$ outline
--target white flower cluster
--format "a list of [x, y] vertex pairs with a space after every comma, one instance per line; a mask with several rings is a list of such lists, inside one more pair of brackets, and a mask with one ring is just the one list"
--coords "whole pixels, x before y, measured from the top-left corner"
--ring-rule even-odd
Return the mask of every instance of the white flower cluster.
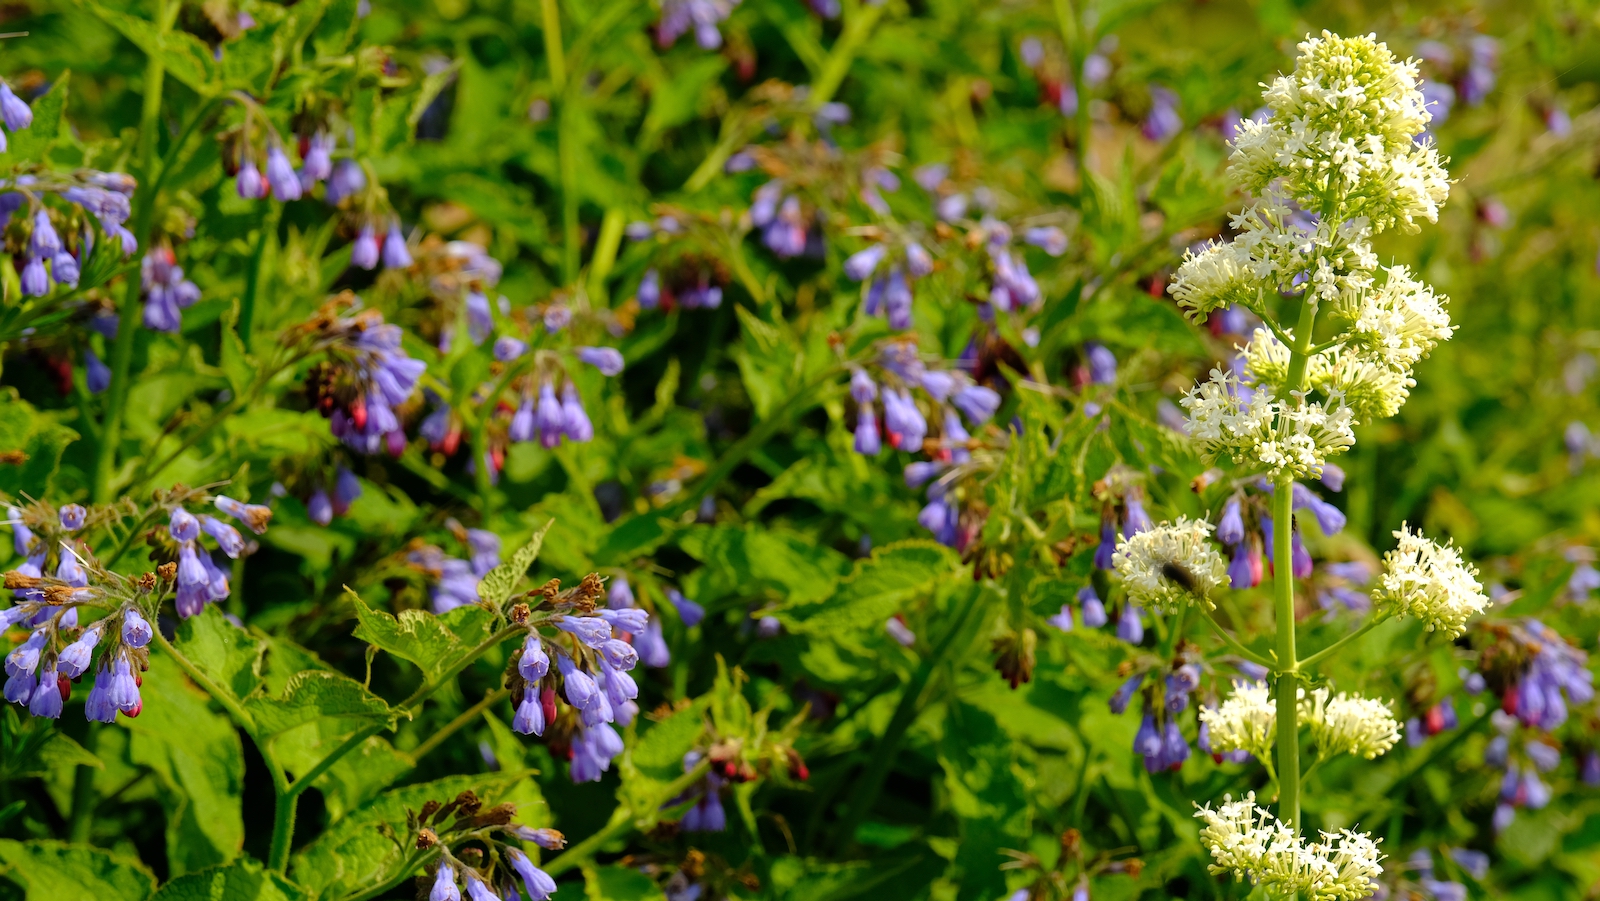
[[1234, 680], [1234, 693], [1216, 708], [1202, 707], [1199, 712], [1200, 721], [1207, 726], [1210, 744], [1214, 754], [1244, 750], [1262, 761], [1270, 761], [1276, 734], [1276, 708], [1268, 687], [1265, 683]]
[[1483, 611], [1490, 603], [1478, 580], [1476, 567], [1464, 561], [1459, 551], [1451, 544], [1442, 546], [1411, 531], [1404, 525], [1392, 534], [1398, 539], [1398, 546], [1384, 556], [1385, 571], [1373, 597], [1379, 608], [1401, 615], [1412, 615], [1424, 621], [1430, 631], [1440, 630], [1453, 639], [1464, 631], [1467, 619]]
[[1386, 702], [1341, 693], [1334, 697], [1326, 687], [1299, 694], [1299, 717], [1308, 725], [1313, 742], [1322, 756], [1347, 753], [1372, 759], [1393, 747], [1400, 739], [1400, 726]]
[[1354, 413], [1340, 395], [1332, 395], [1327, 403], [1314, 402], [1302, 397], [1297, 404], [1280, 403], [1272, 386], [1263, 384], [1253, 391], [1240, 391], [1244, 387], [1233, 374], [1213, 369], [1209, 381], [1198, 384], [1179, 401], [1188, 414], [1186, 430], [1208, 460], [1226, 454], [1238, 463], [1263, 467], [1275, 476], [1286, 472], [1298, 477], [1318, 477], [1329, 457], [1354, 445]]
[[1374, 36], [1343, 38], [1324, 31], [1322, 37], [1302, 41], [1294, 73], [1277, 78], [1263, 94], [1274, 115], [1268, 122], [1241, 120], [1229, 171], [1258, 195], [1274, 184], [1307, 209], [1341, 206], [1345, 218], [1364, 217], [1376, 232], [1397, 224], [1407, 231], [1417, 231], [1417, 217], [1433, 222], [1450, 189], [1448, 175], [1432, 141], [1414, 142], [1431, 119], [1418, 86], [1416, 62], [1399, 60]]
[[[1338, 399], [1351, 410], [1353, 424], [1394, 415], [1409, 396], [1409, 390], [1416, 385], [1408, 368], [1398, 368], [1363, 353], [1345, 348], [1335, 347], [1310, 356], [1306, 370], [1307, 388]], [[1248, 364], [1248, 379], [1252, 385], [1271, 387], [1275, 393], [1281, 393], [1288, 378], [1291, 350], [1267, 330], [1257, 329], [1243, 351]]]
[[1208, 610], [1216, 606], [1209, 598], [1211, 591], [1229, 584], [1226, 561], [1209, 540], [1213, 527], [1209, 522], [1179, 517], [1175, 523], [1163, 523], [1119, 540], [1112, 561], [1130, 597], [1140, 605], [1171, 613], [1187, 603], [1198, 601]]
[[1335, 317], [1348, 325], [1347, 345], [1391, 368], [1406, 371], [1431, 352], [1439, 343], [1450, 339], [1455, 330], [1444, 307], [1447, 300], [1436, 295], [1429, 286], [1413, 278], [1407, 266], [1396, 266], [1386, 270], [1387, 280], [1381, 289], [1365, 292], [1356, 304], [1335, 306]]
[[1323, 833], [1319, 842], [1304, 842], [1295, 831], [1255, 804], [1253, 792], [1235, 803], [1229, 795], [1216, 811], [1208, 805], [1195, 814], [1206, 823], [1199, 836], [1215, 862], [1208, 869], [1215, 874], [1231, 872], [1236, 878], [1264, 886], [1270, 896], [1296, 894], [1305, 901], [1354, 901], [1370, 897], [1382, 872], [1377, 844], [1366, 835], [1345, 830], [1338, 833]]

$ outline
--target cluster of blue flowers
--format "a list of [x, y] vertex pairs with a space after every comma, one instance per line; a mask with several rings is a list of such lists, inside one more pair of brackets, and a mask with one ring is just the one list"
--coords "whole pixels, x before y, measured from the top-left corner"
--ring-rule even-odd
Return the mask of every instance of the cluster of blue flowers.
[[306, 503], [308, 517], [318, 525], [327, 526], [335, 516], [344, 516], [353, 502], [362, 495], [362, 489], [359, 479], [348, 468], [340, 466], [337, 471], [331, 489], [319, 485], [313, 491]]
[[[86, 704], [86, 716], [92, 721], [113, 723], [118, 713], [136, 717], [142, 709], [139, 673], [147, 668], [146, 649], [153, 632], [142, 605], [161, 582], [152, 574], [136, 583], [92, 565], [84, 542], [73, 536], [91, 521], [92, 513], [74, 503], [54, 512], [39, 504], [27, 511], [14, 506], [7, 509], [15, 551], [25, 561], [5, 577], [14, 597], [14, 605], [0, 612], [0, 632], [17, 625], [33, 629], [26, 640], [6, 655], [4, 698], [38, 716], [57, 719], [71, 693], [71, 685], [91, 669], [94, 652], [107, 639]], [[224, 554], [234, 559], [255, 549], [234, 526], [206, 514], [194, 515], [179, 503], [168, 508], [168, 553], [176, 559], [167, 575], [175, 584], [175, 607], [180, 618], [198, 614], [207, 603], [228, 597], [228, 577], [202, 542], [202, 535], [210, 536]], [[215, 508], [261, 535], [271, 519], [271, 509], [221, 496], [214, 498]], [[79, 629], [79, 608], [108, 610], [108, 615]], [[58, 558], [51, 577], [43, 576], [52, 555]], [[60, 552], [53, 551], [46, 537], [53, 539]]]
[[566, 641], [550, 640], [548, 652], [545, 639], [536, 627], [531, 628], [517, 657], [515, 669], [521, 681], [513, 687], [514, 731], [541, 736], [558, 715], [556, 677], [551, 674], [550, 655], [553, 651], [561, 689], [560, 694], [577, 713], [577, 725], [570, 744], [572, 781], [579, 783], [599, 780], [623, 749], [623, 742], [611, 724], [629, 725], [638, 714], [638, 686], [629, 674], [640, 660], [635, 646], [613, 634], [613, 629], [636, 636], [646, 631], [650, 617], [644, 610], [632, 606], [615, 609], [608, 606], [588, 613], [569, 612], [557, 615], [550, 623], [572, 638]]
[[501, 540], [495, 533], [481, 529], [466, 529], [458, 531], [469, 552], [469, 559], [449, 557], [436, 545], [423, 545], [408, 552], [406, 562], [421, 571], [430, 582], [429, 591], [432, 610], [438, 615], [461, 606], [475, 605], [479, 602], [478, 586], [482, 578], [500, 564]]
[[385, 449], [397, 457], [406, 447], [407, 440], [394, 408], [408, 401], [427, 364], [408, 356], [401, 346], [403, 331], [396, 325], [383, 323], [382, 315], [368, 309], [353, 316], [330, 319], [320, 338], [330, 358], [330, 368], [316, 375], [310, 388], [323, 415], [329, 418], [332, 434], [358, 453], [375, 454]]
[[739, 0], [662, 0], [661, 15], [656, 27], [656, 39], [659, 47], [669, 47], [688, 31], [693, 30], [698, 44], [702, 49], [711, 50], [719, 48], [723, 40], [719, 26], [739, 3]]
[[174, 253], [169, 246], [162, 245], [154, 248], [144, 256], [141, 262], [141, 284], [144, 301], [143, 324], [148, 329], [177, 334], [181, 329], [181, 312], [201, 299], [201, 291], [195, 283], [186, 279], [183, 268], [177, 265]]
[[[498, 890], [490, 886], [493, 876], [468, 865], [451, 853], [447, 845], [441, 847], [441, 858], [428, 891], [428, 901], [462, 901], [461, 885], [465, 885], [467, 897], [472, 901], [519, 901], [518, 883], [530, 901], [546, 901], [557, 891], [554, 879], [536, 864], [519, 848], [495, 843], [509, 873], [503, 873]], [[552, 829], [536, 829], [514, 823], [503, 827], [505, 834], [531, 843], [545, 850], [558, 850], [565, 846], [565, 840], [561, 833]]]

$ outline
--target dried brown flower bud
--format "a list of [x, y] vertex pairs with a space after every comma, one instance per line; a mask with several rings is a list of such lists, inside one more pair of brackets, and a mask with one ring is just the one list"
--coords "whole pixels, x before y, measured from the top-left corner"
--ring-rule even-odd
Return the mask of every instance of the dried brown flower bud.
[[427, 850], [437, 845], [439, 841], [437, 835], [431, 828], [424, 827], [419, 830], [416, 842], [417, 849], [422, 850]]
[[177, 566], [176, 562], [169, 562], [160, 565], [157, 570], [157, 573], [162, 580], [169, 582], [175, 580], [177, 570]]
[[542, 596], [543, 600], [547, 602], [554, 601], [560, 590], [560, 580], [557, 578], [552, 578], [533, 593]]
[[512, 608], [510, 614], [511, 622], [518, 625], [526, 625], [531, 612], [529, 606], [525, 603], [517, 603]]
[[138, 588], [143, 592], [147, 593], [154, 590], [157, 580], [156, 573], [146, 572], [138, 578]]
[[38, 577], [29, 576], [14, 570], [4, 573], [4, 588], [9, 589], [24, 589], [36, 587], [40, 581]]

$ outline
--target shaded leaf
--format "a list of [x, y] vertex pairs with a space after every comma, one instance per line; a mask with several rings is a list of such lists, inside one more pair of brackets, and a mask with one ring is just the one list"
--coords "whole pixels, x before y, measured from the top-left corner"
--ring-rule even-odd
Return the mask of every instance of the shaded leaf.
[[483, 577], [479, 585], [479, 594], [481, 599], [495, 609], [502, 608], [511, 595], [517, 584], [523, 577], [538, 555], [544, 539], [554, 521], [553, 518], [534, 533], [528, 542], [516, 551], [509, 560], [496, 567]]
[[151, 896], [156, 886], [156, 879], [140, 862], [93, 847], [44, 840], [25, 842], [0, 839], [0, 873], [22, 886], [29, 901], [143, 901]]

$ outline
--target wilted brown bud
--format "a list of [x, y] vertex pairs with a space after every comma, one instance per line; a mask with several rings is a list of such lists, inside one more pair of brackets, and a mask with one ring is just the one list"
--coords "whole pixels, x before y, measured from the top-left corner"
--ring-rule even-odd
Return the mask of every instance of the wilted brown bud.
[[560, 580], [557, 578], [552, 578], [533, 593], [542, 597], [544, 601], [549, 602], [554, 600], [560, 591]]
[[29, 576], [14, 570], [4, 573], [4, 588], [9, 589], [26, 589], [36, 587], [40, 581], [38, 577]]
[[430, 819], [442, 806], [439, 801], [431, 800], [424, 803], [419, 814], [419, 822], [426, 824]]
[[456, 797], [455, 802], [458, 809], [458, 816], [474, 816], [482, 806], [481, 800], [470, 790], [466, 790]]
[[438, 838], [435, 832], [430, 828], [424, 827], [419, 830], [416, 842], [417, 849], [422, 850], [430, 849], [438, 844]]
[[1031, 681], [1031, 677], [1035, 662], [1036, 633], [1030, 628], [1025, 628], [1019, 633], [1011, 633], [994, 640], [994, 651], [997, 655], [995, 667], [1007, 680], [1014, 690], [1019, 684]]
[[696, 880], [704, 874], [705, 856], [700, 850], [691, 848], [688, 852], [680, 869], [689, 880]]
[[146, 572], [140, 576], [137, 584], [140, 591], [147, 593], [154, 590], [157, 582], [156, 573]]
[[583, 578], [576, 595], [576, 599], [580, 607], [587, 609], [592, 609], [596, 600], [604, 594], [604, 582], [598, 573], [591, 572]]
[[169, 582], [175, 580], [177, 570], [177, 566], [176, 562], [169, 562], [160, 565], [157, 570], [157, 573], [162, 580]]
[[1078, 851], [1081, 840], [1081, 835], [1078, 829], [1073, 828], [1069, 828], [1061, 835], [1061, 843], [1064, 854], [1075, 855]]
[[511, 622], [518, 625], [526, 625], [530, 615], [530, 609], [526, 603], [517, 603], [512, 608], [510, 614]]

